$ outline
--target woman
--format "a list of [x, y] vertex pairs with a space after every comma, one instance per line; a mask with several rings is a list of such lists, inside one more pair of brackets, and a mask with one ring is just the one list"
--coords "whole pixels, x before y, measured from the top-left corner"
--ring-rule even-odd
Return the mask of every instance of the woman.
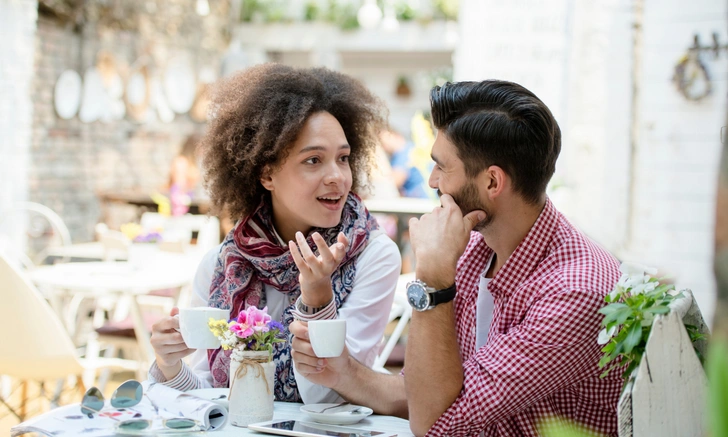
[[[206, 183], [214, 209], [224, 207], [237, 222], [220, 247], [208, 254], [200, 265], [193, 286], [192, 305], [230, 308], [233, 315], [249, 306], [268, 307], [271, 317], [287, 327], [295, 317], [305, 320], [340, 317], [347, 320], [347, 345], [351, 354], [362, 363], [372, 365], [388, 317], [401, 263], [396, 245], [385, 235], [354, 192], [370, 168], [376, 146], [376, 134], [385, 123], [384, 107], [361, 83], [347, 76], [323, 68], [297, 69], [272, 63], [251, 68], [223, 83], [212, 105], [214, 116], [201, 146]], [[181, 389], [228, 386], [229, 355], [220, 350], [188, 350], [176, 328], [180, 325], [172, 316], [155, 324], [151, 336], [157, 359], [150, 370], [150, 379]], [[275, 398], [282, 401], [333, 402], [341, 398], [333, 391], [313, 384], [298, 374], [292, 363], [290, 343], [277, 343]], [[189, 367], [180, 359], [194, 352]]]

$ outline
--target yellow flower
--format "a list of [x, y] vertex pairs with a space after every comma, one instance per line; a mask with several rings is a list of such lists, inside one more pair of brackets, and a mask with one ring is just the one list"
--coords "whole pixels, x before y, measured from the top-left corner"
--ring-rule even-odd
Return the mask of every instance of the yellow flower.
[[208, 324], [209, 328], [213, 334], [217, 337], [222, 337], [224, 332], [229, 330], [229, 325], [227, 321], [223, 319], [217, 320], [210, 318]]

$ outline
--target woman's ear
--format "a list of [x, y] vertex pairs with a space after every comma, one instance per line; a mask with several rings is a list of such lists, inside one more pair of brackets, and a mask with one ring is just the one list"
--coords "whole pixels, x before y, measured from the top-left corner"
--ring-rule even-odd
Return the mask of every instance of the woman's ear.
[[269, 191], [273, 191], [274, 187], [273, 180], [271, 174], [272, 174], [271, 170], [269, 166], [265, 166], [261, 172], [260, 181], [264, 188]]

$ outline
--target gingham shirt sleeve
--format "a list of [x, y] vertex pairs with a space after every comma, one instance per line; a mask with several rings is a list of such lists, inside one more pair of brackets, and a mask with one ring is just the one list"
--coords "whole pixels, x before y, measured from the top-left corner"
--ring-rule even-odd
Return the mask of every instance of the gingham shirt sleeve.
[[[464, 380], [463, 388], [457, 399], [443, 414], [428, 432], [427, 436], [464, 436], [477, 434], [491, 426], [532, 406], [539, 400], [599, 371], [595, 365], [600, 354], [600, 347], [596, 341], [601, 319], [597, 311], [604, 304], [598, 293], [572, 290], [564, 292], [550, 294], [534, 304], [529, 310], [523, 322], [504, 334], [495, 334], [481, 349], [463, 364]], [[475, 326], [462, 326], [466, 330]]]

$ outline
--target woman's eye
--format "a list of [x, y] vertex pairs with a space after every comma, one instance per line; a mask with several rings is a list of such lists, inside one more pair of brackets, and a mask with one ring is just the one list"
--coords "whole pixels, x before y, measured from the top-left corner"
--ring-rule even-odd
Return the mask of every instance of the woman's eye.
[[310, 164], [316, 164], [320, 162], [320, 159], [317, 157], [312, 157], [303, 162]]
[[344, 155], [346, 156], [343, 156], [339, 159], [343, 162], [348, 162], [350, 157], [349, 155]]

